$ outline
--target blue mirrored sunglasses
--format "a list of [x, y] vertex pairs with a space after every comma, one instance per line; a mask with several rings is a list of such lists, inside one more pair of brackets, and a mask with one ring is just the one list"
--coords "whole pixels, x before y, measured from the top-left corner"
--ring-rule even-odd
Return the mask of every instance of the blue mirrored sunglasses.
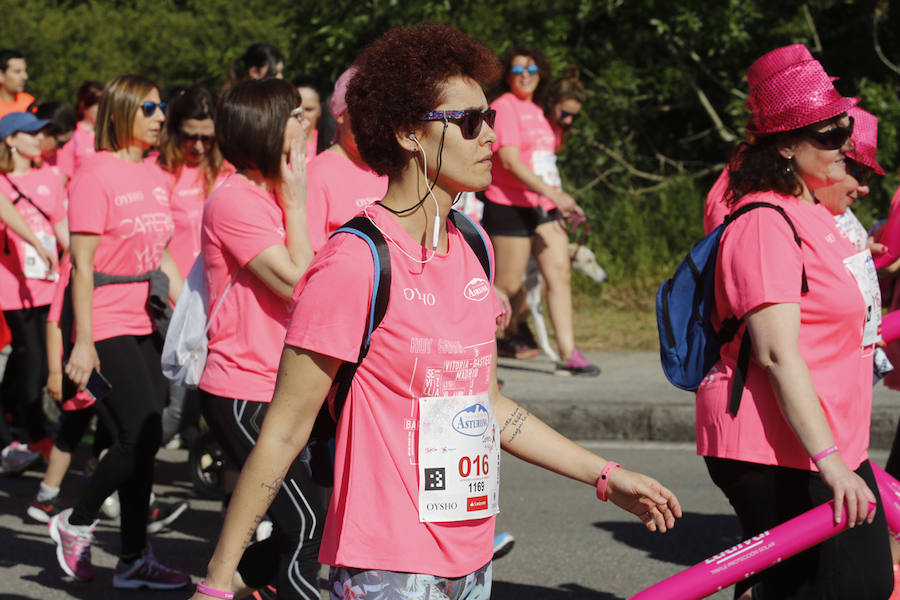
[[510, 69], [510, 73], [516, 76], [521, 76], [526, 70], [530, 76], [537, 75], [539, 71], [539, 67], [534, 64], [525, 67], [521, 65], [513, 65]]
[[160, 102], [146, 101], [141, 104], [140, 107], [145, 117], [151, 117], [155, 114], [157, 107], [161, 110], [164, 115], [166, 114], [167, 102]]

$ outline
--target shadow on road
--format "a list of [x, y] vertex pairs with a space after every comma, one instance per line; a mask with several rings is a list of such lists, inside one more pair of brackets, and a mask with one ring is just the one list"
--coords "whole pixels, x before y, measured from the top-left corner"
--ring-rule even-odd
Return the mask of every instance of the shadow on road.
[[662, 535], [647, 536], [647, 529], [639, 522], [595, 522], [594, 527], [611, 532], [616, 540], [635, 548], [645, 550], [650, 557], [662, 561], [680, 565], [691, 566], [739, 542], [741, 537], [740, 525], [734, 515], [716, 514], [708, 514], [685, 512], [682, 519], [678, 520], [674, 529]]
[[595, 591], [576, 584], [564, 584], [559, 588], [548, 588], [532, 585], [513, 583], [495, 580], [492, 585], [492, 591], [491, 596], [492, 600], [520, 600], [524, 599], [533, 600], [623, 600], [619, 597], [605, 592]]

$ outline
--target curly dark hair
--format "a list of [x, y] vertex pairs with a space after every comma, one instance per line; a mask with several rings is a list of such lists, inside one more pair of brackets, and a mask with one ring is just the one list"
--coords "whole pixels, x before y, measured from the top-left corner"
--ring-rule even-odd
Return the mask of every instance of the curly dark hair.
[[805, 137], [805, 130], [816, 129], [828, 124], [840, 121], [846, 113], [798, 129], [762, 136], [752, 136], [749, 140], [741, 142], [735, 149], [728, 163], [729, 177], [729, 184], [723, 199], [729, 206], [733, 206], [744, 196], [755, 192], [772, 191], [785, 195], [799, 196], [803, 189], [789, 160], [783, 157], [778, 150], [779, 146], [789, 146], [797, 143]]
[[443, 84], [451, 77], [466, 77], [483, 84], [493, 81], [499, 74], [499, 64], [495, 56], [484, 46], [466, 34], [446, 25], [429, 24], [412, 27], [392, 29], [362, 52], [355, 63], [359, 70], [349, 84], [346, 96], [353, 132], [362, 158], [377, 174], [395, 178], [409, 161], [410, 154], [399, 145], [395, 135], [411, 132], [420, 124], [419, 118], [441, 103]]

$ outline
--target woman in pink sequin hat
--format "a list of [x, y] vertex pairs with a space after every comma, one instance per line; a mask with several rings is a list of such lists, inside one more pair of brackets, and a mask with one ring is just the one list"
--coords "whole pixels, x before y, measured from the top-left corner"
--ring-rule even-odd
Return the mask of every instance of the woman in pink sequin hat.
[[[739, 519], [747, 539], [834, 498], [836, 523], [844, 507], [851, 527], [844, 533], [737, 584], [734, 597], [746, 599], [888, 598], [893, 585], [887, 528], [882, 507], [867, 511], [868, 503], [878, 501], [868, 453], [872, 392], [872, 354], [877, 333], [863, 327], [872, 300], [860, 291], [866, 272], [844, 262], [855, 252], [830, 213], [816, 201], [815, 192], [844, 179], [854, 121], [847, 113], [859, 100], [841, 96], [820, 63], [795, 49], [800, 60], [781, 66], [778, 55], [754, 64], [748, 104], [752, 112], [747, 137], [729, 163], [730, 177], [725, 199], [735, 217], [721, 238], [716, 268], [716, 302], [712, 324], [717, 332], [730, 323], [737, 331], [697, 391], [697, 443], [714, 483], [726, 494]], [[768, 204], [750, 209], [750, 203]]]

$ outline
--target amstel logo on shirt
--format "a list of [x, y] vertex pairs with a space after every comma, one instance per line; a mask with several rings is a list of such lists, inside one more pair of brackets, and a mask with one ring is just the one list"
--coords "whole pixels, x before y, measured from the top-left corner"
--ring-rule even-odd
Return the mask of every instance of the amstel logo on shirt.
[[478, 302], [482, 301], [487, 298], [490, 292], [490, 285], [488, 281], [483, 278], [479, 278], [475, 277], [469, 281], [464, 290], [464, 295], [467, 299]]
[[490, 424], [490, 417], [487, 409], [481, 403], [477, 403], [460, 411], [453, 417], [452, 426], [454, 430], [463, 435], [474, 437], [478, 437], [484, 434], [487, 430]]

